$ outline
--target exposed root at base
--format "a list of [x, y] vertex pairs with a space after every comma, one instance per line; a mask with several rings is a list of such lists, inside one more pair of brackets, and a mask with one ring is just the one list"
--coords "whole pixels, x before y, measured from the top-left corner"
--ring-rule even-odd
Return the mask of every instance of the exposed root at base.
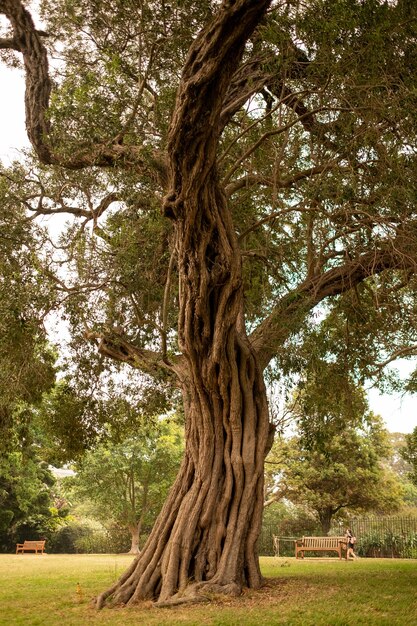
[[176, 598], [174, 597], [168, 600], [155, 602], [152, 606], [155, 608], [167, 608], [180, 605], [189, 604], [194, 604], [207, 602], [211, 599], [207, 596], [202, 596], [204, 595], [199, 596], [195, 595], [195, 596]]
[[176, 594], [169, 599], [157, 601], [152, 605], [156, 608], [164, 608], [186, 604], [194, 604], [212, 601], [214, 595], [224, 595], [236, 597], [241, 595], [242, 591], [241, 587], [235, 583], [231, 583], [223, 585], [206, 581], [191, 585], [182, 592]]

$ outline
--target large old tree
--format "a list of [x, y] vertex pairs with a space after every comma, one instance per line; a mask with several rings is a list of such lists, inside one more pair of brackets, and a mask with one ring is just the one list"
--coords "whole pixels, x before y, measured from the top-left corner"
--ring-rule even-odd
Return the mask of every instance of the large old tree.
[[[182, 390], [187, 445], [180, 472], [145, 547], [120, 580], [97, 599], [97, 606], [152, 598], [159, 604], [180, 602], [210, 592], [240, 593], [243, 585], [258, 588], [262, 581], [256, 552], [263, 505], [263, 462], [273, 440], [263, 373], [270, 363], [286, 372], [299, 366], [303, 334], [330, 316], [338, 332], [326, 334], [330, 352], [368, 373], [396, 355], [410, 353], [416, 335], [414, 310], [417, 219], [415, 210], [416, 66], [416, 6], [405, 0], [313, 0], [307, 3], [267, 0], [123, 1], [44, 0], [40, 14], [46, 25], [38, 28], [20, 0], [0, 0], [6, 24], [0, 44], [7, 63], [23, 61], [26, 77], [26, 125], [34, 154], [42, 166], [25, 174], [21, 165], [1, 174], [9, 180], [10, 194], [36, 216], [63, 212], [82, 222], [71, 226], [63, 251], [68, 255], [69, 273], [55, 276], [57, 288], [64, 294], [72, 330], [98, 346], [99, 352]], [[53, 257], [47, 256], [49, 280], [54, 274]], [[55, 62], [48, 68], [48, 50]], [[311, 314], [320, 303], [320, 317]]]

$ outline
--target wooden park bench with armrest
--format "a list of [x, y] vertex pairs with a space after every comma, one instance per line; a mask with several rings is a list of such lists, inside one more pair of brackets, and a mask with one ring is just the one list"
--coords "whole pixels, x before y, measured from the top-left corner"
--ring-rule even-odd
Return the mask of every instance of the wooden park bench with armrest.
[[295, 555], [297, 559], [301, 553], [301, 558], [304, 558], [304, 552], [309, 551], [334, 551], [338, 553], [340, 560], [342, 557], [342, 549], [346, 551], [347, 547], [346, 537], [330, 537], [324, 536], [326, 537], [303, 537], [300, 539], [295, 540]]
[[25, 540], [24, 543], [20, 543], [16, 544], [16, 554], [27, 552], [35, 552], [35, 554], [43, 554], [45, 546], [46, 540]]

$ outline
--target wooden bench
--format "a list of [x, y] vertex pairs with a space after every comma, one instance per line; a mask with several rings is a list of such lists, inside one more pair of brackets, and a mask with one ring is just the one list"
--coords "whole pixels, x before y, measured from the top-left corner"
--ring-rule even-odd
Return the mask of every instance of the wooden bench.
[[304, 552], [309, 551], [334, 551], [338, 553], [340, 560], [342, 557], [342, 549], [346, 551], [347, 549], [347, 544], [346, 537], [324, 536], [326, 537], [303, 537], [300, 539], [295, 540], [295, 555], [297, 559], [301, 553], [301, 558], [304, 558]]
[[20, 543], [16, 544], [16, 554], [27, 552], [35, 552], [35, 554], [43, 554], [45, 546], [46, 540], [25, 540], [24, 543]]

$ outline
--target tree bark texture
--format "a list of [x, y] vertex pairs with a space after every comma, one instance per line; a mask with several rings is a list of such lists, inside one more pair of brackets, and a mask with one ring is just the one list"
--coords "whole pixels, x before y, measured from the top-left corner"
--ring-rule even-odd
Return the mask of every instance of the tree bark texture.
[[157, 599], [159, 604], [183, 601], [194, 597], [201, 591], [239, 594], [243, 585], [259, 587], [261, 583], [256, 544], [260, 529], [263, 504], [263, 461], [270, 442], [270, 434], [265, 392], [262, 377], [247, 343], [233, 325], [226, 324], [222, 333], [224, 342], [219, 353], [222, 365], [215, 359], [204, 357], [204, 350], [195, 350], [188, 361], [189, 369], [184, 379], [184, 397], [186, 413], [186, 453], [181, 469], [166, 503], [142, 552], [129, 571], [118, 583], [98, 598], [97, 604], [100, 608], [108, 596], [112, 596], [112, 602], [132, 604], [139, 600], [148, 598]]
[[133, 524], [129, 526], [129, 530], [131, 538], [131, 548], [130, 546], [129, 554], [139, 554], [140, 551], [139, 546], [139, 525], [138, 525]]
[[181, 300], [179, 326], [180, 345], [185, 361], [180, 373], [186, 417], [186, 451], [182, 467], [162, 512], [138, 559], [126, 575], [113, 587], [98, 598], [97, 604], [100, 608], [110, 595], [114, 603], [129, 603], [148, 598], [157, 599], [159, 604], [187, 601], [203, 590], [239, 594], [243, 585], [259, 587], [261, 583], [256, 544], [260, 529], [263, 505], [263, 472], [264, 458], [272, 443], [265, 389], [261, 370], [245, 333], [243, 322], [241, 265], [234, 232], [225, 199], [213, 174], [195, 198], [188, 199], [183, 208], [187, 215], [188, 201], [199, 208], [192, 223], [185, 219], [176, 221], [176, 244], [178, 249]]

